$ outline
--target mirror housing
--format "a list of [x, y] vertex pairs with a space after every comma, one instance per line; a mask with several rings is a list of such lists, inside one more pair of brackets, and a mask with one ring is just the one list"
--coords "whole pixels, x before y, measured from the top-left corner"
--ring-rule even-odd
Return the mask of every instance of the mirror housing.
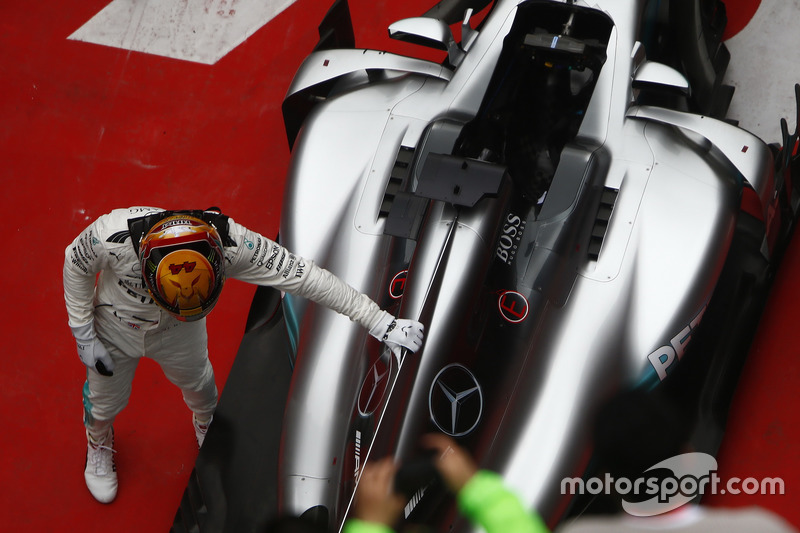
[[636, 71], [633, 79], [632, 86], [634, 89], [659, 87], [673, 90], [685, 95], [690, 95], [690, 86], [686, 77], [675, 69], [664, 64], [652, 61], [645, 60]]
[[436, 49], [447, 51], [449, 62], [455, 66], [463, 59], [465, 53], [455, 41], [450, 27], [444, 22], [440, 20], [426, 17], [414, 17], [400, 20], [390, 25], [388, 29], [391, 38]]

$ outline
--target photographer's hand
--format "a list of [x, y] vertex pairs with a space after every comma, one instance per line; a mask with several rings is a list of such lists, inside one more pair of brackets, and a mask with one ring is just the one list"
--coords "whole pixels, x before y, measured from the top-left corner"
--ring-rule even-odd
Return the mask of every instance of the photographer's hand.
[[478, 470], [477, 466], [469, 453], [461, 447], [452, 439], [443, 434], [438, 433], [423, 435], [421, 442], [422, 446], [436, 451], [435, 465], [446, 485], [456, 495]]
[[355, 508], [354, 514], [357, 519], [386, 525], [391, 528], [398, 519], [405, 506], [406, 502], [404, 497], [394, 492], [393, 487], [393, 480], [398, 468], [392, 458], [388, 457], [373, 463], [367, 463], [363, 471], [356, 491]]

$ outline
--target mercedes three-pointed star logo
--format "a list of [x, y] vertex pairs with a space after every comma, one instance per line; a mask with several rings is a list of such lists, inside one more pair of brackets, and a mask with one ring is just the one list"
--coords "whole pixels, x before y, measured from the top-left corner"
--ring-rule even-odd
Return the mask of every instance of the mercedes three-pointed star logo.
[[386, 393], [390, 377], [393, 358], [389, 357], [387, 358], [379, 358], [375, 363], [368, 371], [362, 383], [358, 401], [358, 407], [359, 413], [363, 416], [367, 416], [375, 412], [381, 404]]
[[481, 419], [483, 407], [483, 393], [479, 383], [471, 371], [462, 365], [455, 363], [443, 367], [435, 377], [429, 391], [429, 411], [432, 420], [441, 431], [451, 436], [457, 437], [465, 435], [473, 431]]

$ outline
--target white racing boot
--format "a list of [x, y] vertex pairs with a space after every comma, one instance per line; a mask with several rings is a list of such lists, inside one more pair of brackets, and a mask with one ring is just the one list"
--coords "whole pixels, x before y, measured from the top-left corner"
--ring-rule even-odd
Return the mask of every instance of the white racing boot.
[[113, 454], [117, 452], [113, 449], [114, 437], [112, 427], [101, 441], [95, 441], [87, 431], [87, 452], [85, 470], [85, 479], [87, 487], [95, 499], [102, 503], [109, 503], [115, 499], [118, 487], [118, 479]]

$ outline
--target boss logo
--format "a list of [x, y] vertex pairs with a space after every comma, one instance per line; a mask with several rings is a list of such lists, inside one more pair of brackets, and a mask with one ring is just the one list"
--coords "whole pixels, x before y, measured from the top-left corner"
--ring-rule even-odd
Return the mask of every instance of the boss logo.
[[506, 264], [510, 264], [516, 254], [519, 242], [523, 234], [526, 223], [520, 217], [510, 212], [503, 226], [496, 250], [496, 256]]

